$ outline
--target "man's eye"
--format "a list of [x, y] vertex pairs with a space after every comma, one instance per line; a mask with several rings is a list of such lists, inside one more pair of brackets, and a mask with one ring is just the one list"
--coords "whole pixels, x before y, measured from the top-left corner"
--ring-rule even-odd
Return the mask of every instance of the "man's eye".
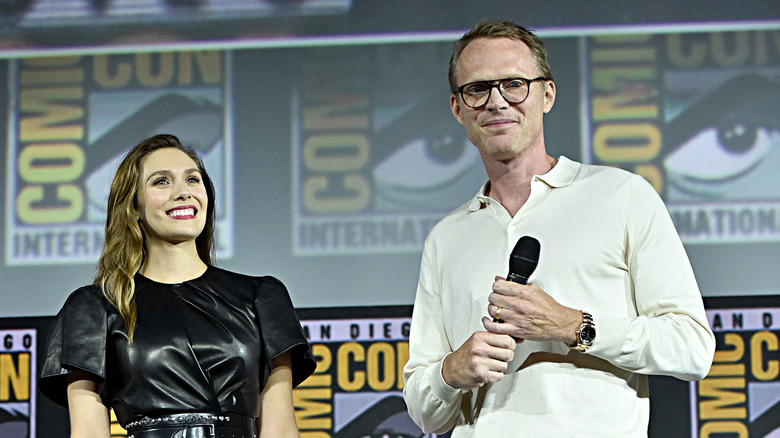
[[477, 94], [481, 94], [487, 92], [488, 87], [484, 84], [474, 84], [470, 86], [465, 88], [464, 91], [465, 92], [472, 95]]
[[524, 86], [524, 82], [520, 80], [512, 80], [504, 83], [503, 86], [504, 89], [514, 89], [521, 88]]

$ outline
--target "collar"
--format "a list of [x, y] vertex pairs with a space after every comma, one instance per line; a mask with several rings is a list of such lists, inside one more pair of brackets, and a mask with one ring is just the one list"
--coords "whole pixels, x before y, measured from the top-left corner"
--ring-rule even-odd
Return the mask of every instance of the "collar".
[[[581, 165], [580, 163], [573, 161], [562, 155], [559, 156], [557, 164], [545, 174], [535, 176], [534, 180], [542, 182], [551, 188], [560, 188], [568, 186], [574, 179]], [[472, 212], [483, 208], [487, 205], [488, 197], [484, 195], [491, 181], [487, 181], [480, 189], [468, 206], [468, 211]]]

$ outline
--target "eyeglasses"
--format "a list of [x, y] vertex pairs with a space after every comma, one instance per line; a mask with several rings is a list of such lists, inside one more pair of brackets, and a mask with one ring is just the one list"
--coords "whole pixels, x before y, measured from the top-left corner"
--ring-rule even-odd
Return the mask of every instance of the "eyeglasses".
[[502, 98], [511, 104], [519, 104], [526, 100], [530, 92], [530, 84], [536, 81], [548, 80], [546, 77], [539, 77], [531, 79], [516, 77], [496, 80], [492, 81], [478, 81], [465, 84], [452, 91], [459, 93], [464, 103], [468, 106], [474, 109], [478, 109], [486, 105], [489, 100], [493, 88], [497, 88]]

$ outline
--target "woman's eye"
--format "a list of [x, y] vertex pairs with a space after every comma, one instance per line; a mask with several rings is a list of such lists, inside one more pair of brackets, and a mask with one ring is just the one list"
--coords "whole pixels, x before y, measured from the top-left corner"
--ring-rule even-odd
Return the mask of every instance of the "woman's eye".
[[200, 181], [201, 181], [199, 177], [190, 177], [189, 179], [188, 177], [188, 182], [193, 183], [200, 183]]
[[168, 183], [167, 179], [163, 178], [162, 178], [155, 180], [153, 183], [153, 185], [163, 185]]

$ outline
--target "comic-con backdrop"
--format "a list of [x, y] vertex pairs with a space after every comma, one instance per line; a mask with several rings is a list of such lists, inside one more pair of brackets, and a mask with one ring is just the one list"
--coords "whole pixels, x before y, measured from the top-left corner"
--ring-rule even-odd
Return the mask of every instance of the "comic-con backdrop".
[[437, 220], [473, 195], [486, 179], [479, 155], [451, 114], [446, 74], [453, 41], [480, 19], [508, 18], [535, 28], [547, 43], [558, 93], [554, 110], [545, 118], [548, 152], [585, 162], [621, 167], [644, 176], [664, 199], [694, 266], [718, 345], [711, 374], [701, 382], [687, 383], [665, 378], [651, 378], [651, 437], [780, 437], [780, 268], [780, 19], [780, 5], [770, 0], [737, 5], [717, 0], [701, 4], [672, 2], [484, 2], [329, 0], [118, 1], [22, 0], [0, 2], [0, 132], [3, 136], [0, 205], [0, 438], [67, 437], [67, 412], [38, 395], [35, 380], [48, 325], [70, 292], [91, 280], [103, 240], [107, 188], [120, 156], [140, 140], [159, 132], [174, 133], [201, 153], [217, 188], [218, 265], [252, 275], [274, 274], [288, 286], [318, 361], [317, 372], [294, 392], [298, 423], [304, 437], [423, 437], [405, 413], [401, 370], [408, 356], [408, 331], [423, 240]]

